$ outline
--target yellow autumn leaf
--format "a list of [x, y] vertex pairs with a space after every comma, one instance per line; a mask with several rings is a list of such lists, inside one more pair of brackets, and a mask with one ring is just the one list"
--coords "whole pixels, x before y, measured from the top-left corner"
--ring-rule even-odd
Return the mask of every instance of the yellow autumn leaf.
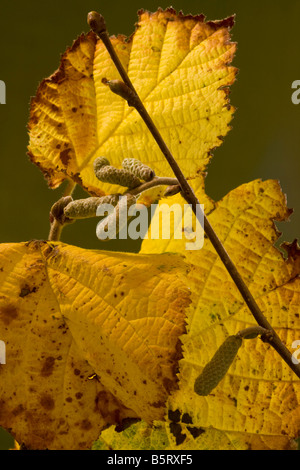
[[[178, 14], [171, 8], [164, 11], [160, 9], [155, 13], [140, 11], [136, 30], [128, 39], [121, 35], [111, 38], [113, 46], [142, 100], [186, 177], [193, 175], [198, 171], [204, 171], [210, 159], [210, 151], [221, 144], [223, 136], [227, 134], [234, 109], [228, 102], [228, 87], [233, 83], [237, 70], [230, 65], [237, 46], [230, 41], [229, 31], [233, 24], [233, 17], [221, 21], [205, 22], [203, 14], [197, 16]], [[64, 179], [68, 178], [83, 186], [89, 193], [99, 195], [112, 192], [112, 186], [98, 181], [93, 172], [93, 162], [97, 156], [105, 156], [114, 166], [120, 166], [124, 158], [137, 158], [152, 167], [157, 175], [172, 176], [172, 172], [137, 111], [127, 105], [126, 101], [111, 92], [101, 80], [120, 78], [101, 40], [97, 40], [95, 34], [91, 32], [79, 37], [63, 56], [58, 70], [50, 77], [42, 81], [32, 102], [29, 125], [30, 140], [29, 153], [31, 160], [41, 168], [51, 187], [56, 188]], [[113, 193], [119, 190], [114, 186]]]
[[[138, 422], [134, 422], [126, 429], [120, 433], [113, 425], [102, 432], [100, 438], [93, 444], [93, 450], [153, 450], [157, 451], [161, 450], [171, 450], [182, 451], [195, 450], [198, 437], [206, 431], [203, 429], [194, 427], [187, 423], [154, 421], [152, 428], [142, 420]], [[182, 463], [188, 463], [186, 454], [183, 454], [183, 459]], [[223, 439], [224, 450], [225, 446], [226, 439]], [[170, 459], [171, 453], [168, 453]]]
[[[218, 449], [227, 450], [243, 450], [239, 447], [237, 442], [232, 443], [226, 434], [215, 429], [206, 429], [192, 425], [190, 421], [190, 417], [187, 413], [181, 416], [178, 412], [178, 421], [155, 421], [151, 427], [145, 421], [134, 422], [126, 429], [120, 433], [116, 427], [112, 426], [102, 432], [100, 437], [93, 445], [93, 450], [141, 450], [164, 451], [173, 451], [163, 455], [173, 458], [173, 463], [175, 464], [175, 458], [178, 454], [173, 452], [181, 451], [182, 464], [191, 462], [186, 451], [193, 450], [211, 450]], [[212, 449], [212, 441], [214, 445]]]
[[[189, 291], [180, 278], [186, 267], [181, 257], [174, 255], [161, 255], [153, 261], [152, 257], [90, 251], [57, 243], [33, 241], [26, 243], [0, 245], [0, 337], [6, 346], [7, 363], [0, 366], [0, 425], [10, 430], [18, 442], [31, 449], [88, 449], [106, 425], [121, 423], [124, 418], [140, 417], [149, 422], [155, 419], [163, 419], [167, 397], [177, 386], [176, 374], [181, 353], [180, 337], [185, 330], [186, 310], [190, 304]], [[89, 380], [94, 373], [98, 377]]]
[[[195, 443], [195, 448], [223, 449], [224, 443], [227, 439], [233, 448], [254, 449], [284, 449], [292, 445], [290, 441], [300, 434], [300, 382], [291, 370], [271, 347], [259, 339], [245, 340], [226, 376], [208, 396], [200, 397], [194, 393], [194, 381], [226, 338], [249, 326], [254, 326], [255, 322], [237, 289], [209, 241], [205, 239], [204, 247], [198, 251], [185, 251], [185, 240], [174, 240], [171, 236], [171, 240], [156, 240], [155, 245], [150, 239], [143, 242], [142, 252], [151, 254], [169, 251], [183, 252], [192, 267], [188, 275], [188, 283], [193, 293], [192, 299], [196, 309], [191, 312], [187, 322], [187, 334], [182, 337], [184, 356], [180, 362], [179, 389], [169, 398], [169, 409], [190, 416], [191, 425], [205, 430]], [[256, 180], [233, 190], [211, 209], [208, 218], [256, 300], [261, 310], [288, 349], [293, 352], [292, 343], [300, 337], [300, 252], [296, 242], [284, 245], [288, 255], [286, 259], [274, 245], [279, 235], [274, 225], [274, 220], [282, 221], [287, 219], [291, 212], [286, 206], [285, 198], [277, 181], [266, 181]], [[175, 201], [161, 200], [160, 204], [170, 204]], [[179, 194], [175, 199], [183, 204], [183, 200]], [[224, 438], [216, 440], [216, 434], [223, 434]]]

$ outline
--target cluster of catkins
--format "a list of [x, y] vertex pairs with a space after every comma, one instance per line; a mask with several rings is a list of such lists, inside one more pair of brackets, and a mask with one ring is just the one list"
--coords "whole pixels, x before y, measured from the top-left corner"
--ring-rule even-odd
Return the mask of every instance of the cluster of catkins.
[[[96, 176], [101, 182], [114, 184], [125, 187], [129, 189], [133, 189], [139, 186], [144, 182], [151, 181], [155, 176], [154, 171], [149, 167], [138, 160], [133, 158], [127, 158], [123, 160], [121, 170], [111, 165], [107, 158], [103, 157], [98, 157], [94, 162], [94, 171]], [[126, 204], [128, 208], [136, 203], [137, 196], [133, 195], [129, 193], [123, 196], [119, 193], [115, 193], [101, 197], [91, 197], [84, 199], [80, 199], [70, 202], [64, 209], [64, 214], [67, 219], [80, 219], [94, 217], [97, 215], [97, 210], [100, 205], [107, 204], [114, 206], [114, 212], [107, 217], [102, 221], [107, 225], [109, 222], [108, 217], [115, 219], [116, 226], [118, 226], [120, 210], [122, 205]], [[121, 230], [119, 226], [117, 231]]]

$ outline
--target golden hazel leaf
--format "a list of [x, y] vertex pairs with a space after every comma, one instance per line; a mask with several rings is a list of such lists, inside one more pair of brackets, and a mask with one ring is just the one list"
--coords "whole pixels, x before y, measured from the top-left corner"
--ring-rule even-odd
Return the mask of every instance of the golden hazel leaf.
[[[178, 14], [171, 8], [151, 13], [141, 10], [135, 32], [128, 38], [120, 35], [111, 39], [115, 50], [146, 107], [186, 177], [204, 171], [210, 159], [210, 151], [222, 143], [222, 137], [227, 134], [234, 110], [228, 99], [228, 88], [234, 81], [237, 69], [229, 65], [235, 53], [236, 45], [230, 41], [229, 31], [233, 24], [233, 16], [222, 21], [205, 22], [203, 14], [197, 16]], [[97, 156], [106, 156], [112, 165], [120, 167], [124, 158], [136, 158], [151, 166], [157, 175], [173, 176], [170, 168], [136, 110], [128, 106], [126, 101], [111, 92], [102, 80], [120, 78], [101, 40], [97, 39], [93, 32], [80, 36], [62, 57], [59, 69], [50, 77], [42, 81], [31, 104], [29, 127], [30, 140], [29, 153], [31, 160], [41, 168], [51, 187], [55, 188], [66, 178], [72, 179], [91, 194], [100, 196], [113, 191], [111, 185], [100, 183], [93, 173], [93, 162]], [[114, 186], [114, 192], [119, 190]]]
[[[179, 278], [186, 267], [180, 256], [163, 255], [153, 260], [151, 256], [138, 256], [84, 250], [59, 243], [33, 241], [28, 243], [0, 245], [0, 337], [7, 347], [7, 363], [0, 366], [0, 425], [9, 430], [18, 441], [33, 449], [76, 449], [89, 448], [101, 430], [109, 424], [116, 424], [129, 417], [141, 417], [148, 422], [163, 418], [167, 398], [171, 390], [177, 387], [176, 373], [181, 352], [180, 337], [185, 330], [185, 311], [190, 303], [188, 290]], [[88, 380], [89, 376], [95, 372], [99, 379]]]
[[[143, 421], [135, 423], [121, 433], [112, 426], [102, 432], [100, 437], [93, 445], [93, 450], [136, 450], [171, 451], [167, 455], [173, 455], [174, 451], [182, 451], [183, 463], [186, 463], [185, 458], [189, 459], [185, 451], [194, 450], [210, 450], [214, 449], [231, 450], [236, 450], [238, 447], [227, 438], [226, 434], [214, 429], [206, 429], [195, 426], [191, 423], [189, 415], [185, 414], [182, 419], [187, 422], [181, 422], [181, 416], [178, 414], [178, 421], [174, 422], [170, 421], [163, 422], [159, 421], [154, 422], [152, 427]], [[213, 441], [214, 448], [210, 447]]]

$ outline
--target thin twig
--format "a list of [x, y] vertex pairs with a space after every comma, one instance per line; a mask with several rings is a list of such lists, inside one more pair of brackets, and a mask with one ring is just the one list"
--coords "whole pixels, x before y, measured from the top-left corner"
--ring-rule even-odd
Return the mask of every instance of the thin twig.
[[55, 219], [51, 224], [49, 233], [48, 238], [49, 241], [59, 241], [59, 239], [60, 239], [63, 226]]
[[178, 182], [176, 178], [164, 177], [154, 177], [153, 179], [147, 182], [143, 183], [139, 186], [128, 191], [125, 194], [137, 195], [152, 188], [159, 186], [173, 186], [178, 185]]
[[[127, 99], [129, 105], [134, 107], [138, 112], [147, 126], [173, 171], [177, 179], [182, 191], [182, 195], [185, 199], [192, 207], [194, 213], [197, 217], [196, 207], [201, 208], [200, 203], [191, 188], [181, 170], [143, 104], [137, 93], [115, 51], [109, 37], [103, 16], [96, 12], [91, 12], [88, 16], [88, 22], [91, 28], [99, 37], [103, 42], [107, 49], [124, 83], [122, 87], [120, 82], [120, 92], [113, 90]], [[279, 354], [282, 358], [300, 379], [300, 364], [294, 364], [292, 360], [292, 355], [280, 339], [261, 311], [252, 295], [220, 240], [214, 231], [205, 214], [203, 214], [204, 218], [204, 230], [208, 238], [212, 244], [238, 289], [243, 298], [256, 321], [262, 327], [272, 332], [269, 343]], [[126, 94], [126, 86], [129, 88], [127, 98], [123, 95]], [[202, 215], [198, 213], [200, 223]], [[114, 80], [114, 88], [116, 84]], [[109, 81], [106, 81], [109, 86]]]

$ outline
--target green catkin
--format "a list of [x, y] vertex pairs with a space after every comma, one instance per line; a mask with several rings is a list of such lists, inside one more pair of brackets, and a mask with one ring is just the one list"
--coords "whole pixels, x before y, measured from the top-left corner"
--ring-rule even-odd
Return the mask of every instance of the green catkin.
[[95, 171], [96, 177], [101, 181], [107, 183], [114, 184], [126, 187], [130, 189], [134, 188], [140, 185], [141, 183], [140, 179], [130, 172], [124, 169], [118, 169], [112, 166], [104, 166]]
[[101, 197], [91, 197], [83, 199], [79, 199], [71, 202], [65, 207], [64, 212], [66, 217], [74, 219], [82, 219], [87, 218], [96, 217], [97, 207], [102, 204], [110, 204], [116, 206], [119, 200], [120, 194], [116, 193], [118, 194], [114, 194]]
[[194, 386], [194, 390], [198, 395], [205, 396], [209, 394], [218, 384], [222, 380], [233, 361], [242, 343], [242, 338], [236, 334], [228, 337], [217, 351], [209, 363], [204, 368], [196, 380]]
[[124, 169], [132, 173], [136, 176], [142, 180], [147, 182], [153, 179], [155, 175], [155, 172], [149, 167], [138, 160], [133, 158], [127, 158], [123, 160], [122, 165]]

